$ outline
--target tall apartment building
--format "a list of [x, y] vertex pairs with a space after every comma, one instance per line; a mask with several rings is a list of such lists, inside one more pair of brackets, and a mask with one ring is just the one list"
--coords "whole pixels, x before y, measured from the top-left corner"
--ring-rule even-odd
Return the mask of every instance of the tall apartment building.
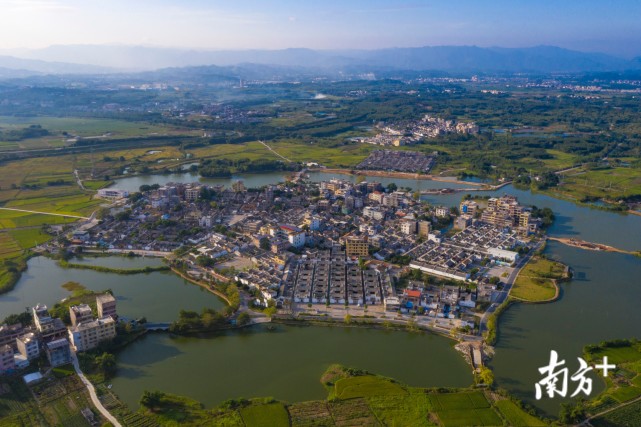
[[345, 239], [346, 248], [346, 252], [347, 256], [352, 256], [365, 257], [369, 255], [369, 248], [367, 236], [358, 237], [356, 236], [350, 236]]
[[72, 324], [74, 327], [81, 322], [85, 322], [93, 320], [93, 315], [92, 310], [90, 306], [86, 304], [82, 304], [78, 305], [69, 307], [70, 316]]
[[416, 234], [417, 228], [417, 222], [412, 220], [406, 220], [401, 223], [401, 230], [404, 234], [409, 235]]
[[45, 304], [37, 304], [32, 310], [33, 319], [37, 329], [40, 334], [42, 340], [46, 342], [64, 337], [66, 334], [66, 328], [64, 324], [60, 319], [51, 317]]
[[39, 347], [39, 343], [34, 333], [28, 333], [15, 339], [18, 351], [22, 356], [29, 360], [34, 359], [38, 357], [40, 353]]
[[428, 221], [419, 221], [418, 226], [418, 231], [419, 237], [426, 237], [429, 235], [431, 228], [431, 223]]
[[61, 338], [47, 343], [45, 348], [47, 356], [51, 366], [55, 367], [70, 363], [71, 361], [71, 352], [68, 340], [64, 338]]
[[116, 304], [116, 300], [112, 295], [108, 294], [103, 294], [96, 297], [97, 309], [99, 318], [103, 318], [108, 316], [114, 319], [117, 319]]
[[90, 322], [80, 323], [76, 326], [69, 329], [69, 335], [71, 343], [76, 351], [85, 351], [95, 348], [100, 342], [114, 338], [116, 336], [115, 321], [112, 317], [104, 317]]
[[467, 214], [472, 216], [473, 217], [477, 211], [479, 207], [477, 203], [475, 201], [471, 200], [465, 200], [461, 202], [459, 206], [459, 210], [460, 214]]
[[12, 347], [8, 345], [3, 345], [5, 346], [0, 347], [0, 374], [10, 371], [15, 369], [15, 365], [14, 352]]
[[490, 198], [488, 201], [488, 207], [482, 212], [481, 221], [503, 227], [518, 227], [527, 230], [530, 222], [530, 213], [525, 210], [523, 206], [519, 205], [517, 197], [507, 195], [500, 198]]
[[6, 345], [15, 346], [15, 340], [24, 333], [24, 327], [20, 324], [16, 324], [12, 325], [4, 325], [0, 326], [0, 347]]
[[199, 185], [190, 185], [185, 188], [184, 192], [184, 196], [186, 201], [190, 201], [192, 202], [198, 200], [199, 197], [203, 186]]

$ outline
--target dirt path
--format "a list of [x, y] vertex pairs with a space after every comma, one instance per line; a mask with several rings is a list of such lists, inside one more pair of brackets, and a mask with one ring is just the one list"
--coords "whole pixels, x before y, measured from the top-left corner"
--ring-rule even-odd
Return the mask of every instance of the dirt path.
[[46, 215], [73, 218], [88, 220], [92, 218], [86, 217], [74, 215], [64, 214], [60, 214], [45, 212], [43, 212], [28, 210], [12, 208], [0, 207], [0, 210], [4, 210], [22, 212]]
[[283, 156], [275, 151], [267, 144], [261, 140], [257, 141], [259, 142], [263, 145], [270, 151], [277, 156], [286, 161], [290, 163], [292, 162], [291, 160]]

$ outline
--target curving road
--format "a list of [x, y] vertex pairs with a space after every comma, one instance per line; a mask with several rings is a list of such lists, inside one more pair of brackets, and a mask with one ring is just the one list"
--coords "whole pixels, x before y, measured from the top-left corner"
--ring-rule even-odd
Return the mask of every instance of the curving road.
[[75, 370], [77, 374], [88, 390], [92, 401], [95, 406], [105, 419], [106, 419], [115, 427], [123, 427], [116, 418], [110, 414], [108, 410], [103, 406], [99, 399], [97, 395], [94, 387], [81, 370], [79, 364], [76, 353], [72, 349], [71, 353], [72, 357], [72, 362]]

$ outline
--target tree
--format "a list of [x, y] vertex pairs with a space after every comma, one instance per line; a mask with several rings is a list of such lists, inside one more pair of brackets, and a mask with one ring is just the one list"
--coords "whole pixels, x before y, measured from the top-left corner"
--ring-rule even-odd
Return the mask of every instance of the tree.
[[262, 237], [260, 240], [259, 245], [261, 249], [268, 250], [268, 252], [271, 248], [271, 245], [269, 239], [266, 237]]
[[359, 257], [358, 261], [358, 265], [360, 269], [361, 270], [365, 270], [366, 266], [366, 264], [365, 260], [361, 257]]
[[140, 405], [147, 408], [152, 411], [152, 412], [156, 410], [161, 403], [163, 398], [165, 394], [159, 391], [149, 391], [145, 390], [142, 396], [140, 401]]
[[398, 187], [395, 183], [391, 183], [387, 185], [387, 189], [389, 192], [393, 192], [397, 190], [398, 188]]
[[492, 385], [494, 381], [494, 376], [492, 371], [488, 368], [484, 366], [482, 367], [481, 367], [479, 372], [478, 375], [479, 380], [484, 384], [488, 386]]
[[103, 374], [107, 378], [112, 377], [116, 372], [117, 368], [117, 364], [116, 359], [114, 355], [109, 353], [104, 353], [96, 358], [97, 367]]
[[352, 316], [350, 314], [346, 314], [344, 318], [344, 323], [346, 324], [350, 324], [352, 320]]
[[248, 313], [244, 312], [243, 312], [239, 314], [237, 318], [237, 325], [239, 326], [243, 326], [249, 324], [251, 321], [251, 319]]

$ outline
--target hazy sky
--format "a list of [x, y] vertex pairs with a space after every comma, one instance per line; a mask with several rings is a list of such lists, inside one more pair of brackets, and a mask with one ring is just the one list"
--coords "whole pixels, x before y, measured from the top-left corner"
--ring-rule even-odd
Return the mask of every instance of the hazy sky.
[[227, 49], [307, 47], [321, 49], [440, 45], [468, 45], [517, 47], [547, 44], [589, 51], [599, 51], [629, 56], [641, 54], [641, 1], [637, 0], [442, 0], [438, 1], [368, 0], [134, 0], [0, 0], [0, 49], [15, 48], [39, 48], [54, 44], [117, 44], [186, 47], [202, 49]]

